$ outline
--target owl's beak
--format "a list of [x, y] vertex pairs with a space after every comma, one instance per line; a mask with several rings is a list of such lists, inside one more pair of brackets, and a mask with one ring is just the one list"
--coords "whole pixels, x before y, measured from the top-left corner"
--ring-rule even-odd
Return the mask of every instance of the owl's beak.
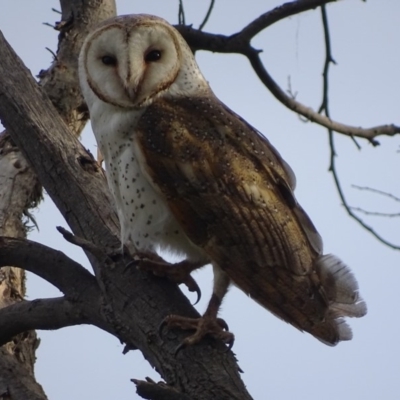
[[136, 84], [134, 88], [131, 84], [125, 85], [125, 92], [128, 98], [132, 100], [134, 103], [136, 100], [138, 95], [138, 91], [136, 86]]

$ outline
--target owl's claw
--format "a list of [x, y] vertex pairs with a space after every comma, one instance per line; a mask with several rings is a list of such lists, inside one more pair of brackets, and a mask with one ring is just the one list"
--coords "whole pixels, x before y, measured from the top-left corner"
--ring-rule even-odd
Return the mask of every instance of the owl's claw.
[[174, 315], [168, 315], [161, 323], [159, 327], [160, 336], [164, 327], [168, 327], [169, 329], [176, 328], [187, 330], [195, 330], [195, 333], [183, 340], [175, 350], [174, 354], [176, 355], [183, 349], [188, 346], [190, 346], [200, 342], [203, 337], [207, 335], [212, 336], [213, 338], [222, 340], [227, 346], [227, 352], [233, 347], [234, 341], [234, 335], [228, 331], [228, 325], [222, 318], [215, 318], [205, 315], [200, 318], [190, 318]]
[[201, 290], [197, 283], [190, 274], [191, 271], [199, 267], [197, 264], [194, 264], [187, 261], [183, 261], [175, 264], [170, 264], [164, 261], [153, 260], [146, 257], [136, 260], [135, 260], [128, 264], [130, 266], [136, 266], [140, 269], [150, 272], [159, 277], [164, 277], [178, 284], [185, 284], [190, 292], [196, 292], [197, 296], [197, 299], [194, 305], [200, 301], [201, 297]]
[[186, 280], [183, 282], [187, 287], [190, 292], [196, 292], [197, 296], [197, 300], [192, 304], [195, 305], [200, 301], [201, 297], [201, 290], [197, 283], [191, 275], [189, 275], [191, 274], [187, 275]]

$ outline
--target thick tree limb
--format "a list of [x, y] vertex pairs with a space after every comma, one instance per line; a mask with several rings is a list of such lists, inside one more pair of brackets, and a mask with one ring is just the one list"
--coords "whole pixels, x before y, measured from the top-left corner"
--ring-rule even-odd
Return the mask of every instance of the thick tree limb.
[[400, 133], [400, 127], [392, 124], [373, 127], [371, 128], [361, 128], [343, 124], [332, 120], [327, 116], [321, 114], [309, 107], [301, 103], [292, 97], [287, 95], [283, 89], [278, 85], [267, 71], [261, 60], [259, 54], [261, 52], [253, 48], [250, 43], [253, 37], [269, 26], [283, 19], [296, 14], [313, 9], [320, 6], [337, 0], [298, 0], [281, 5], [270, 11], [266, 12], [246, 26], [239, 32], [230, 36], [208, 33], [194, 29], [190, 26], [184, 26], [178, 25], [176, 27], [184, 37], [193, 51], [199, 50], [203, 50], [221, 53], [235, 53], [244, 55], [248, 58], [256, 74], [262, 82], [277, 99], [288, 108], [304, 117], [310, 121], [342, 134], [353, 137], [360, 137], [368, 140], [374, 145], [380, 144], [374, 139], [378, 136], [393, 136]]
[[55, 286], [62, 292], [70, 298], [74, 298], [80, 293], [86, 290], [91, 286], [97, 286], [96, 278], [90, 272], [61, 252], [50, 248], [44, 245], [28, 240], [0, 237], [0, 267], [8, 265], [14, 265], [31, 272], [39, 276]]
[[64, 297], [59, 298], [43, 299], [39, 299], [31, 301], [21, 301], [0, 309], [0, 345], [7, 343], [13, 336], [26, 331], [35, 329], [52, 330], [58, 329], [64, 327], [88, 323], [90, 322], [87, 317], [81, 313], [79, 308], [74, 305], [74, 304]]
[[[115, 248], [119, 246], [119, 227], [115, 214], [111, 208], [109, 194], [103, 174], [97, 164], [68, 131], [46, 96], [42, 93], [21, 62], [0, 36], [0, 77], [0, 115], [6, 127], [35, 170], [40, 180], [76, 235], [84, 238], [103, 248]], [[127, 270], [125, 262], [119, 261], [111, 268], [104, 267], [93, 256], [88, 255], [96, 275], [104, 284], [103, 293], [105, 300], [102, 311], [106, 321], [124, 341], [139, 348], [148, 360], [160, 373], [166, 382], [190, 397], [198, 399], [251, 399], [240, 379], [237, 365], [232, 352], [227, 352], [223, 344], [210, 339], [180, 353], [178, 363], [173, 351], [186, 334], [182, 332], [169, 332], [162, 340], [157, 334], [158, 325], [169, 313], [197, 317], [197, 313], [175, 285], [132, 268]]]

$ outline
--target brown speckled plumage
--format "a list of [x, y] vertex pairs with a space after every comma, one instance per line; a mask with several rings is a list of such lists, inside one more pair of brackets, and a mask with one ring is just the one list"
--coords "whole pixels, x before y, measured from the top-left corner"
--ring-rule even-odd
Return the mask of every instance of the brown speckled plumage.
[[293, 174], [270, 143], [252, 127], [213, 97], [203, 98], [160, 99], [150, 105], [137, 124], [138, 141], [146, 158], [148, 173], [162, 190], [170, 208], [191, 240], [206, 251], [210, 258], [222, 268], [238, 287], [276, 315], [300, 329], [308, 332], [334, 345], [339, 339], [336, 322], [329, 317], [329, 306], [335, 295], [330, 298], [322, 284], [316, 259], [321, 256], [322, 246], [319, 236], [312, 223], [295, 199], [293, 191], [295, 183]]

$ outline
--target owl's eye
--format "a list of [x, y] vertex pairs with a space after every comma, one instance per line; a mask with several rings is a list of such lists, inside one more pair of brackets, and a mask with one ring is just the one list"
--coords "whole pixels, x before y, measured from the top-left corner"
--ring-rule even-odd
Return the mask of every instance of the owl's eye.
[[115, 66], [117, 63], [117, 61], [115, 57], [111, 56], [103, 56], [101, 59], [101, 60], [104, 65], [111, 66]]
[[157, 50], [153, 50], [146, 54], [145, 59], [146, 62], [155, 62], [159, 60], [160, 60], [161, 56], [161, 51]]

